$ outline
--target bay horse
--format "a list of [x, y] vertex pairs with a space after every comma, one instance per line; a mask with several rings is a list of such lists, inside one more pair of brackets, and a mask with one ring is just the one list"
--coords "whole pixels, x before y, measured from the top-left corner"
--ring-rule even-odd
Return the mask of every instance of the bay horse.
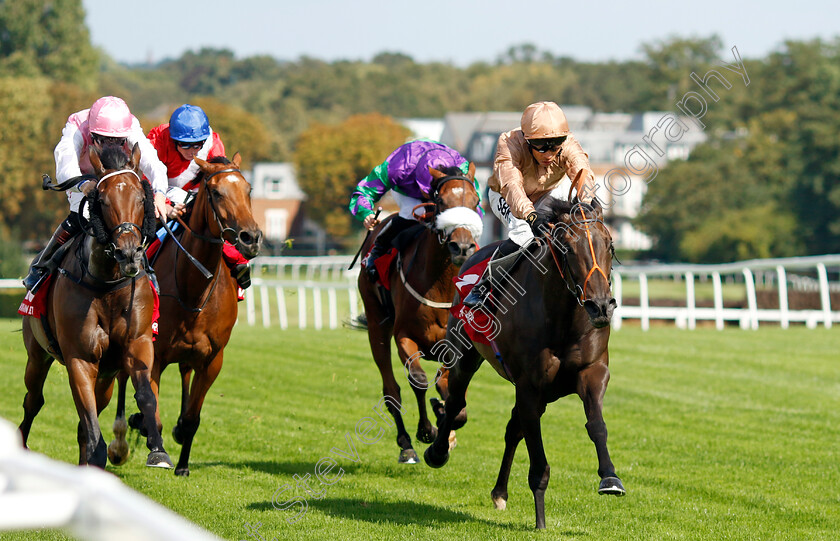
[[[436, 435], [436, 429], [429, 421], [425, 404], [425, 391], [430, 386], [419, 358], [435, 359], [437, 350], [435, 346], [445, 335], [448, 313], [455, 290], [453, 280], [461, 263], [476, 250], [476, 240], [481, 234], [481, 220], [476, 210], [479, 198], [474, 186], [475, 165], [471, 163], [466, 176], [457, 167], [429, 168], [433, 178], [426, 206], [432, 208], [429, 218], [432, 222], [413, 239], [391, 263], [389, 284], [392, 307], [380, 298], [377, 288], [365, 271], [359, 274], [358, 284], [366, 315], [370, 346], [383, 383], [383, 396], [397, 427], [397, 443], [400, 449], [399, 463], [418, 463], [418, 458], [402, 419], [400, 389], [392, 369], [390, 339], [394, 338], [400, 360], [406, 370], [419, 407], [419, 418], [416, 436], [421, 442], [430, 443]], [[447, 396], [447, 370], [438, 370], [434, 384], [443, 399]], [[377, 235], [373, 235], [362, 245], [365, 253], [370, 249]], [[377, 234], [387, 224], [387, 219], [373, 231]]]
[[[26, 445], [33, 420], [44, 403], [43, 386], [53, 360], [57, 360], [66, 367], [73, 398], [80, 418], [77, 435], [80, 452], [79, 464], [104, 468], [106, 463], [105, 443], [99, 427], [98, 416], [110, 401], [115, 375], [122, 370], [131, 377], [138, 407], [152, 419], [157, 406], [157, 396], [150, 379], [154, 358], [152, 339], [153, 292], [143, 264], [145, 244], [154, 236], [153, 194], [149, 182], [142, 181], [139, 169], [140, 151], [136, 144], [129, 157], [121, 146], [105, 146], [100, 153], [91, 146], [90, 160], [98, 178], [97, 186], [84, 198], [90, 215], [88, 232], [72, 241], [47, 292], [47, 314], [40, 319], [29, 315], [23, 318], [23, 337], [28, 356], [25, 378], [24, 418], [19, 428]], [[172, 468], [172, 463], [164, 448], [160, 432], [153, 422], [146, 422], [148, 466]]]
[[[179, 249], [176, 243], [168, 238], [159, 249], [153, 264], [159, 278], [161, 303], [159, 333], [154, 344], [155, 364], [151, 377], [153, 388], [158, 391], [162, 371], [170, 364], [178, 363], [181, 379], [181, 406], [179, 418], [172, 431], [173, 439], [183, 447], [174, 474], [188, 477], [191, 447], [200, 422], [200, 413], [207, 393], [221, 370], [224, 352], [238, 315], [237, 283], [222, 259], [223, 241], [231, 242], [247, 259], [258, 256], [262, 240], [262, 234], [251, 212], [250, 185], [240, 171], [241, 157], [237, 152], [231, 160], [219, 157], [206, 161], [196, 158], [200, 171], [197, 181], [198, 189], [185, 227], [175, 233], [184, 249], [212, 273], [208, 279]], [[130, 427], [142, 429], [148, 423], [148, 413], [142, 410], [129, 419]], [[153, 417], [158, 429], [163, 431], [158, 408]], [[119, 405], [123, 403], [124, 376], [120, 382]], [[117, 423], [124, 414], [124, 408], [118, 409]]]
[[[449, 379], [449, 395], [435, 441], [427, 448], [424, 457], [428, 465], [437, 468], [445, 464], [450, 453], [444, 435], [465, 404], [465, 393], [470, 380], [485, 358], [502, 377], [515, 385], [515, 403], [505, 433], [505, 449], [496, 484], [490, 494], [497, 509], [506, 508], [508, 478], [517, 445], [524, 437], [530, 458], [528, 481], [534, 496], [537, 529], [545, 528], [544, 496], [550, 471], [542, 441], [540, 419], [548, 403], [573, 393], [582, 399], [587, 420], [586, 429], [595, 446], [599, 465], [599, 494], [623, 495], [625, 490], [615, 471], [607, 449], [607, 431], [602, 412], [602, 403], [609, 378], [608, 357], [609, 324], [616, 302], [609, 289], [613, 251], [611, 235], [603, 222], [603, 211], [596, 199], [592, 206], [550, 199], [539, 211], [548, 212], [553, 228], [538, 242], [532, 242], [521, 255], [529, 261], [523, 261], [507, 275], [507, 283], [494, 278], [492, 300], [480, 308], [491, 322], [480, 324], [492, 337], [486, 342], [470, 339], [461, 320], [453, 316], [449, 321], [446, 341], [454, 360]], [[467, 269], [490, 255], [496, 246], [490, 245], [469, 259], [462, 268]]]

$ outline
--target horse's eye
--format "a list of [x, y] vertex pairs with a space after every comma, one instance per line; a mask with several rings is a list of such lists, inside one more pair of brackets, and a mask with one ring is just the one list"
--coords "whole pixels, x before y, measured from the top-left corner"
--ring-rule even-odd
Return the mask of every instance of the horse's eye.
[[218, 199], [222, 197], [222, 195], [219, 191], [215, 189], [211, 189], [210, 192], [211, 196], [215, 199]]

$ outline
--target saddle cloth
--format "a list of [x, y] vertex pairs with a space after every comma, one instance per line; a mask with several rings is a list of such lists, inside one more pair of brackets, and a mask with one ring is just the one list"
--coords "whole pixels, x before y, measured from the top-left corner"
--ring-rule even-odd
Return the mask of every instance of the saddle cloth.
[[[451, 315], [464, 323], [463, 327], [465, 332], [473, 341], [491, 345], [491, 339], [489, 335], [494, 328], [492, 318], [486, 310], [480, 308], [472, 309], [464, 306], [462, 301], [450, 308]], [[453, 279], [461, 301], [466, 297], [484, 273], [492, 256], [481, 261], [464, 271]]]

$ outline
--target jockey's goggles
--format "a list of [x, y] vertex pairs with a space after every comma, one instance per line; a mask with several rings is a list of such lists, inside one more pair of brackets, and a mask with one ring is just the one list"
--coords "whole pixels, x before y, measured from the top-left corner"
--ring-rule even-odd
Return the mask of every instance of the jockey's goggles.
[[528, 145], [534, 150], [540, 153], [552, 152], [558, 149], [565, 141], [567, 137], [559, 137], [561, 138], [527, 140]]
[[101, 147], [106, 146], [112, 145], [121, 146], [125, 145], [127, 139], [123, 137], [115, 137], [105, 136], [95, 133], [91, 133], [91, 139], [94, 144]]
[[202, 148], [206, 140], [199, 141], [195, 142], [188, 142], [173, 140], [176, 146], [185, 149], [198, 149]]

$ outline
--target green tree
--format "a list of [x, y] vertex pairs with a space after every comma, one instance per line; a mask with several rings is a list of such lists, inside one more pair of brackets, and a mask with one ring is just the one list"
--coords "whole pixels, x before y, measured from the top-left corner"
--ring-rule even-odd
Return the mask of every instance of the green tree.
[[347, 209], [352, 191], [357, 182], [381, 162], [410, 135], [409, 131], [389, 118], [379, 114], [354, 115], [339, 125], [333, 126], [314, 124], [301, 135], [294, 156], [294, 161], [300, 186], [307, 195], [307, 210], [309, 217], [324, 226], [329, 234], [339, 237], [346, 237], [351, 234], [353, 220]]
[[96, 86], [99, 55], [90, 43], [88, 30], [84, 23], [84, 11], [81, 0], [1, 0], [0, 5], [0, 74], [32, 77], [41, 75], [60, 81], [69, 82], [88, 90]]

